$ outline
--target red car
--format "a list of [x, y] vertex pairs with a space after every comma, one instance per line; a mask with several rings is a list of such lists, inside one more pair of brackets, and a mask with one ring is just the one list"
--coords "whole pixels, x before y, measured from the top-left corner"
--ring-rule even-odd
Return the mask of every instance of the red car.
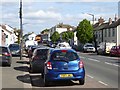
[[120, 46], [113, 46], [110, 51], [110, 56], [120, 56]]

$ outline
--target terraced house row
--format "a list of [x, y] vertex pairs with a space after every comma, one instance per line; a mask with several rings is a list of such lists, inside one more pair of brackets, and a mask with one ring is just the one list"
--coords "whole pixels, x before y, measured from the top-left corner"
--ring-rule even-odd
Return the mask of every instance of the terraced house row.
[[113, 21], [110, 17], [108, 21], [109, 22], [105, 22], [105, 21], [101, 16], [100, 19], [99, 18], [98, 23], [95, 24], [94, 27], [94, 33], [96, 38], [97, 44], [101, 43], [102, 42], [113, 42], [117, 44], [115, 45], [120, 45], [120, 18], [117, 18], [116, 15]]

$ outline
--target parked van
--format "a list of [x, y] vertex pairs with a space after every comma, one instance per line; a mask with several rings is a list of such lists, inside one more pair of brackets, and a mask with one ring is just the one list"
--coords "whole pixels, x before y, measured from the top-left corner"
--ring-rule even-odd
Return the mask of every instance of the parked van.
[[98, 54], [102, 54], [102, 55], [106, 54], [110, 54], [110, 51], [112, 47], [116, 45], [116, 43], [106, 42], [101, 42], [98, 46], [97, 48]]

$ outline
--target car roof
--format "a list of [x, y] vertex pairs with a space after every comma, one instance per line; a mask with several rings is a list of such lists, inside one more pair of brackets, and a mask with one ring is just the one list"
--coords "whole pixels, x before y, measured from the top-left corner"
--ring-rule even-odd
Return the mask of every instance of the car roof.
[[37, 49], [51, 49], [48, 47], [37, 47]]
[[14, 43], [12, 44], [8, 44], [11, 45], [20, 45], [18, 43]]
[[51, 47], [51, 53], [55, 51], [65, 50], [73, 52], [77, 53], [76, 52], [76, 51], [72, 49], [64, 48], [65, 49], [61, 48], [63, 49], [59, 48], [52, 49]]

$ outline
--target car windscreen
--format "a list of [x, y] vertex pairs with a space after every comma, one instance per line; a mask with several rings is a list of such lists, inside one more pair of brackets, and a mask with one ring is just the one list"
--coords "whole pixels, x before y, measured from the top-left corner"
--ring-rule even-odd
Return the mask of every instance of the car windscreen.
[[79, 58], [77, 54], [78, 53], [70, 52], [53, 52], [51, 55], [51, 60], [65, 60], [70, 61], [77, 60]]
[[20, 46], [19, 48], [19, 45], [15, 44], [11, 44], [9, 47], [9, 48], [11, 51], [15, 50], [19, 50]]
[[8, 52], [8, 51], [7, 47], [0, 47], [0, 54], [5, 53], [3, 52]]
[[33, 53], [36, 48], [35, 46], [33, 49], [32, 47], [32, 51]]
[[93, 45], [86, 45], [86, 47], [93, 47]]
[[38, 59], [47, 59], [48, 51], [48, 49], [39, 49], [38, 48], [37, 53], [36, 55], [40, 58]]

